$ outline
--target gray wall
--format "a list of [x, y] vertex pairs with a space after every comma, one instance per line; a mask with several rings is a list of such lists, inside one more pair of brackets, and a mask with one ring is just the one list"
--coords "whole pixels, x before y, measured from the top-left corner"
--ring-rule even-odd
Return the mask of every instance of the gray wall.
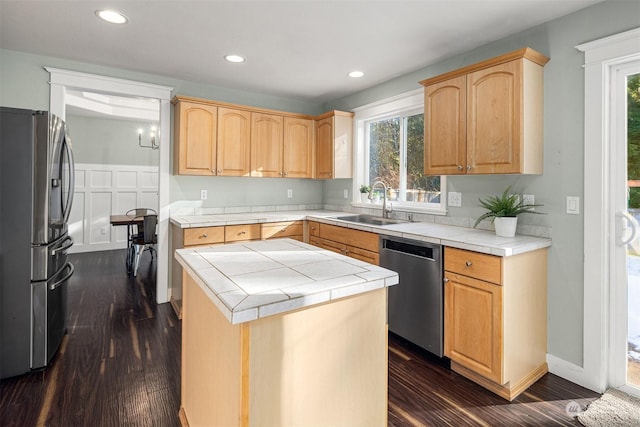
[[146, 133], [143, 137], [143, 145], [149, 145], [148, 129], [153, 124], [148, 122], [89, 117], [67, 114], [66, 121], [68, 126], [74, 152], [75, 163], [113, 164], [128, 165], [159, 166], [159, 151], [148, 148], [142, 148], [138, 146], [138, 129], [142, 128]]
[[553, 242], [549, 255], [548, 318], [549, 322], [548, 351], [555, 356], [581, 366], [583, 359], [583, 215], [569, 215], [565, 213], [567, 195], [584, 197], [583, 179], [584, 87], [583, 54], [573, 47], [579, 44], [639, 27], [640, 23], [640, 1], [614, 1], [610, 0], [466, 53], [459, 55], [367, 90], [326, 104], [325, 109], [340, 109], [347, 110], [398, 94], [419, 88], [418, 81], [513, 50], [529, 46], [552, 58], [545, 68], [544, 137], [545, 141], [544, 172], [543, 176], [463, 177], [448, 177], [448, 190], [463, 192], [463, 207], [449, 209], [449, 215], [475, 218], [483, 212], [477, 205], [478, 197], [488, 194], [497, 194], [512, 183], [517, 191], [535, 195], [537, 203], [545, 204], [541, 209], [549, 215], [525, 215], [521, 217], [521, 223], [547, 225]]
[[[215, 86], [201, 84], [150, 74], [129, 71], [62, 59], [0, 49], [0, 105], [21, 108], [49, 110], [49, 75], [43, 67], [48, 66], [175, 87], [173, 94], [196, 97], [277, 110], [316, 115], [322, 112], [321, 106], [313, 103]], [[313, 180], [293, 179], [280, 180], [274, 179], [211, 177], [190, 177], [173, 175], [170, 180], [170, 201], [200, 200], [200, 189], [209, 189], [209, 198], [202, 203], [202, 207], [242, 206], [259, 205], [283, 205], [318, 204], [322, 203], [322, 183]], [[72, 130], [75, 145], [81, 146], [80, 135]], [[295, 190], [293, 199], [287, 198], [287, 189]], [[219, 195], [227, 187], [230, 193], [224, 197]]]

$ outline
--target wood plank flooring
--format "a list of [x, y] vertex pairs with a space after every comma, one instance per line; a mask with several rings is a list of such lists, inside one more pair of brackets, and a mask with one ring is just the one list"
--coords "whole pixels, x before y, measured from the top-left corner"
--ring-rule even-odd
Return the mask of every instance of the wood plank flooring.
[[[145, 253], [137, 279], [127, 277], [125, 270], [125, 251], [119, 250], [70, 256], [77, 270], [69, 286], [69, 310], [68, 331], [60, 351], [46, 370], [0, 381], [0, 426], [181, 426], [178, 417], [180, 386], [180, 324], [169, 304], [155, 305], [155, 278], [149, 255]], [[578, 422], [565, 413], [567, 403], [574, 401], [584, 407], [597, 398], [597, 394], [550, 374], [546, 375], [513, 402], [508, 402], [455, 373], [423, 351], [391, 334], [389, 357], [389, 399], [388, 426], [578, 426]]]

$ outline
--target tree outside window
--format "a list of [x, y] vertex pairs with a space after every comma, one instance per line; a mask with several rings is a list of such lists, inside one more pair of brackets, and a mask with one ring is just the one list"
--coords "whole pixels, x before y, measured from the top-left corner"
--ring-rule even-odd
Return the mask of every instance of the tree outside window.
[[367, 123], [367, 131], [369, 155], [369, 180], [371, 184], [378, 180], [385, 182], [389, 188], [388, 200], [405, 202], [428, 203], [440, 203], [440, 176], [424, 176], [424, 145], [423, 141], [424, 129], [424, 117], [421, 113], [395, 116]]

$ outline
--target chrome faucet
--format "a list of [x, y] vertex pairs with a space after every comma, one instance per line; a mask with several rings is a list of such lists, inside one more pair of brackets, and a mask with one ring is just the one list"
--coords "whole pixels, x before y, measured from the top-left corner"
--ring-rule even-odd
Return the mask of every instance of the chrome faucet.
[[380, 184], [383, 188], [383, 199], [382, 214], [383, 218], [389, 218], [392, 211], [392, 207], [391, 202], [389, 208], [387, 208], [387, 193], [388, 189], [386, 184], [382, 181], [376, 181], [371, 187], [368, 198], [371, 200], [373, 199], [374, 190], [376, 185]]

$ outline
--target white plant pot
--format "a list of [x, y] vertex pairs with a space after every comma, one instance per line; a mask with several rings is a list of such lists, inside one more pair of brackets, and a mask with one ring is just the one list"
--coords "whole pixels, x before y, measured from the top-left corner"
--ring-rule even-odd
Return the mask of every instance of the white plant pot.
[[496, 236], [507, 237], [514, 237], [515, 235], [517, 223], [517, 217], [498, 217], [494, 219], [495, 230]]
[[370, 203], [370, 200], [368, 199], [369, 193], [360, 193], [361, 197], [361, 203]]

